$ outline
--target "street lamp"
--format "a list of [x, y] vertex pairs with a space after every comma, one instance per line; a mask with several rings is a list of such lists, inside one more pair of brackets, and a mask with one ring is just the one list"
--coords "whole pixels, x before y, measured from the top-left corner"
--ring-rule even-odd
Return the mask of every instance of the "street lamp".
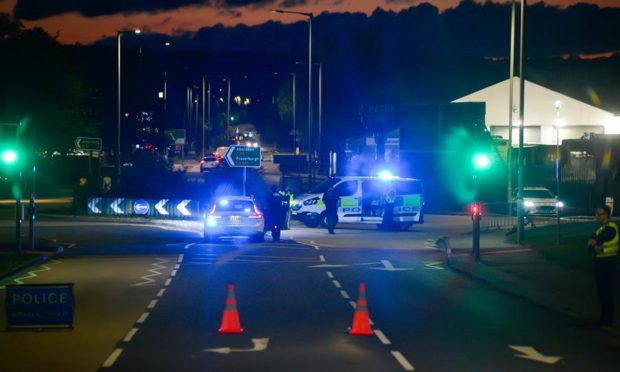
[[[297, 143], [296, 130], [296, 73], [287, 73], [292, 76], [292, 112], [293, 110], [292, 116], [293, 138], [293, 150], [296, 154]], [[274, 71], [274, 75], [278, 75], [281, 73], [275, 72]]]
[[556, 119], [555, 123], [556, 135], [556, 177], [556, 214], [557, 218], [556, 225], [557, 225], [556, 232], [556, 246], [560, 246], [560, 210], [561, 208], [560, 197], [560, 140], [559, 135], [561, 127], [565, 124], [563, 120], [560, 119], [560, 110], [564, 104], [559, 100], [554, 103], [556, 114]]
[[308, 149], [310, 156], [309, 182], [312, 186], [313, 180], [312, 176], [314, 165], [313, 166], [312, 129], [312, 22], [314, 15], [310, 12], [300, 12], [277, 9], [272, 11], [272, 13], [290, 14], [301, 15], [308, 18], [309, 31], [308, 54]]
[[142, 30], [138, 29], [133, 30], [123, 30], [117, 31], [117, 155], [116, 153], [117, 161], [117, 185], [120, 185], [121, 169], [121, 36], [124, 34], [134, 33], [135, 34], [140, 34]]

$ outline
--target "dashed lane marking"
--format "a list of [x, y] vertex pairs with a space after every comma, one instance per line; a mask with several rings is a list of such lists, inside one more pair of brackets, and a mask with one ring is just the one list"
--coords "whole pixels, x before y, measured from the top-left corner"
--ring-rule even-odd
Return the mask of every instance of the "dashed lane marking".
[[160, 290], [157, 295], [157, 297], [162, 297], [166, 290], [167, 289], [164, 288], [160, 289]]
[[158, 262], [151, 264], [156, 267], [153, 269], [148, 270], [148, 272], [152, 273], [152, 274], [139, 277], [144, 280], [141, 282], [132, 284], [131, 286], [141, 286], [157, 282], [151, 277], [162, 275], [162, 272], [158, 271], [166, 268], [166, 266], [162, 264], [169, 262], [169, 260], [168, 260], [157, 258]]
[[172, 280], [171, 278], [168, 278], [165, 283], [165, 286], [169, 286]]
[[110, 355], [103, 364], [102, 367], [107, 368], [112, 367], [116, 361], [123, 351], [123, 349], [121, 348], [116, 348]]
[[135, 335], [139, 329], [136, 326], [129, 331], [123, 340], [125, 342], [130, 342]]
[[184, 256], [184, 254], [180, 254], [177, 262], [179, 263], [179, 264], [183, 262]]
[[176, 270], [180, 269], [180, 264], [176, 264], [174, 267], [175, 271]]
[[415, 369], [403, 355], [398, 351], [391, 351], [391, 353], [406, 371], [415, 371]]
[[321, 262], [325, 262], [326, 261], [324, 256], [322, 255], [319, 256]]
[[340, 292], [343, 298], [348, 299], [350, 299], [350, 297], [346, 291], [345, 290], [341, 290]]
[[391, 343], [391, 342], [380, 329], [376, 329], [374, 330], [373, 330], [378, 339], [385, 345], [390, 345]]
[[152, 300], [147, 307], [147, 309], [152, 309], [157, 305], [158, 301], [158, 300], [154, 299], [156, 300]]
[[349, 301], [349, 304], [353, 307], [351, 308], [356, 309], [356, 303], [353, 301]]
[[342, 287], [340, 283], [338, 283], [340, 282], [336, 280], [332, 280], [333, 283], [336, 288], [341, 289]]
[[138, 324], [142, 324], [148, 318], [150, 314], [149, 312], [144, 312], [137, 321]]
[[330, 279], [333, 279], [334, 277], [335, 276], [331, 273], [333, 272], [327, 271], [326, 274]]
[[170, 275], [171, 277], [175, 277], [177, 273], [177, 270], [173, 270]]

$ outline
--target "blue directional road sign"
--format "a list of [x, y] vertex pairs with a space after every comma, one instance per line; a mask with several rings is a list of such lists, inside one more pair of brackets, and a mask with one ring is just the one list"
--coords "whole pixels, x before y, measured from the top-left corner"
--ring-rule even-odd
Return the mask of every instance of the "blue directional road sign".
[[147, 215], [149, 211], [150, 207], [148, 201], [141, 199], [139, 199], [134, 201], [133, 206], [133, 210], [135, 214], [143, 215]]
[[225, 155], [225, 158], [230, 167], [261, 167], [261, 148], [257, 147], [239, 146], [229, 146], [229, 147]]

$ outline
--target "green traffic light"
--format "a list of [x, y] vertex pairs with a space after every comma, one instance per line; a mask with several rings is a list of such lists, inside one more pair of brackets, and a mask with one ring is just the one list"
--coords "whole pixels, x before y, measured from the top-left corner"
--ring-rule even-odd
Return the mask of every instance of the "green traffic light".
[[475, 168], [481, 170], [488, 169], [490, 166], [490, 160], [488, 156], [484, 154], [478, 154], [474, 156], [474, 164]]
[[12, 164], [16, 162], [17, 160], [17, 153], [13, 150], [9, 150], [4, 150], [2, 153], [1, 157], [3, 162], [7, 164]]

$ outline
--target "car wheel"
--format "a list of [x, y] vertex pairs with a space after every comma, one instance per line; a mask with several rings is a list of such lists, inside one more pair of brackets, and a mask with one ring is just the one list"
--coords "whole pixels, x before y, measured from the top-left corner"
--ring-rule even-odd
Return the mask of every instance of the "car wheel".
[[308, 216], [304, 218], [303, 222], [306, 227], [313, 228], [319, 226], [321, 220], [321, 216], [317, 215], [313, 215], [312, 217]]

